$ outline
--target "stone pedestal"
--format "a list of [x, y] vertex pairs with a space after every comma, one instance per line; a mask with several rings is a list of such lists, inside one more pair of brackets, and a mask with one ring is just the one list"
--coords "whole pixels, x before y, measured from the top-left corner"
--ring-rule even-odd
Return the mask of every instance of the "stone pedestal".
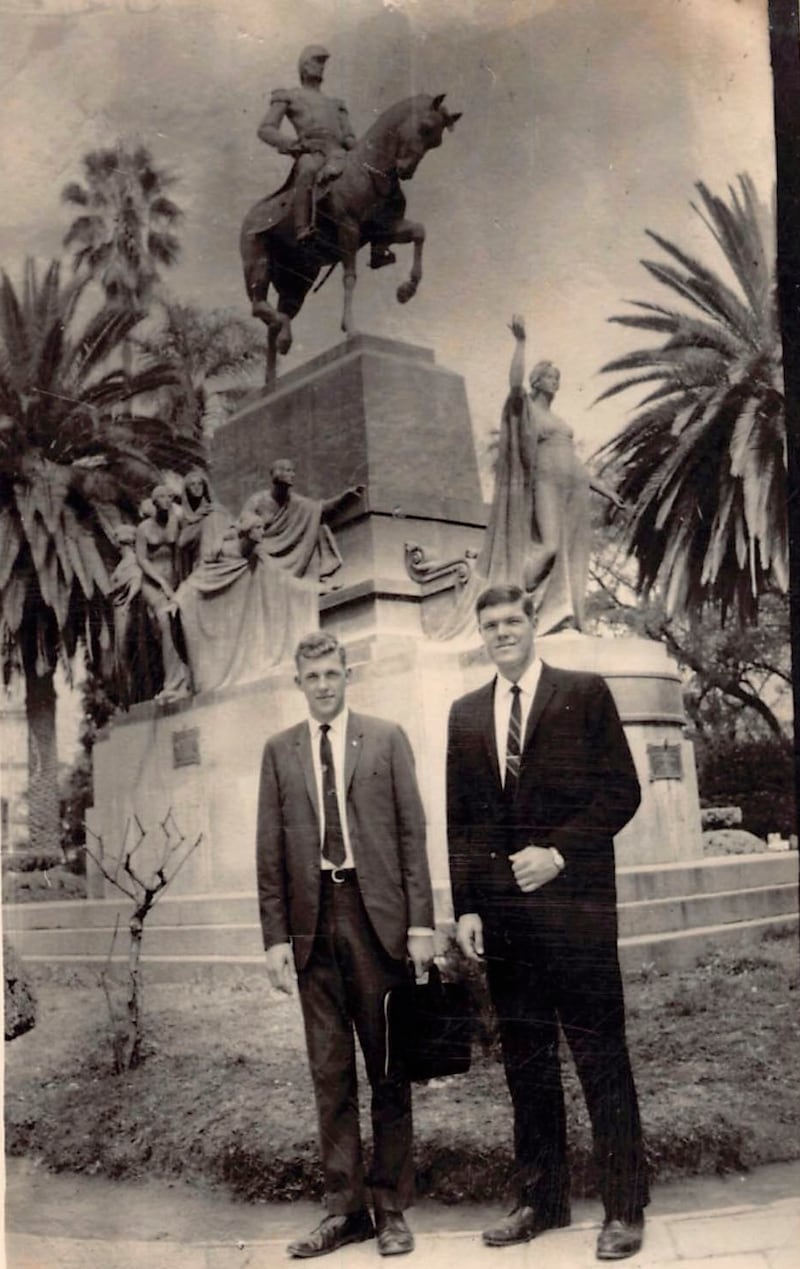
[[[422, 607], [451, 603], [455, 562], [480, 546], [485, 519], [464, 384], [461, 377], [437, 366], [430, 351], [387, 340], [358, 335], [280, 379], [277, 390], [250, 403], [214, 437], [212, 476], [216, 495], [236, 512], [249, 494], [269, 483], [269, 469], [276, 457], [289, 456], [296, 462], [298, 490], [322, 499], [358, 482], [366, 485], [366, 499], [334, 527], [345, 562], [339, 589], [320, 600], [320, 621], [345, 642], [352, 671], [349, 701], [354, 709], [394, 719], [405, 727], [414, 749], [429, 829], [429, 855], [443, 917], [449, 905], [445, 820], [445, 757], [447, 716], [453, 699], [485, 682], [492, 672], [475, 633], [458, 643], [435, 643], [423, 635]], [[293, 683], [293, 665], [268, 670], [261, 679], [170, 706], [139, 705], [107, 731], [95, 747], [95, 802], [90, 824], [112, 854], [120, 852], [125, 831], [137, 818], [149, 829], [140, 857], [155, 859], [162, 845], [159, 824], [170, 812], [188, 840], [203, 839], [172, 885], [173, 893], [227, 893], [253, 890], [255, 813], [261, 751], [266, 738], [304, 716], [304, 702]], [[617, 840], [619, 865], [694, 859], [702, 854], [693, 754], [685, 737], [679, 676], [660, 645], [637, 639], [598, 639], [566, 634], [540, 640], [541, 655], [551, 663], [603, 673], [617, 701], [643, 788], [643, 807]], [[415, 567], [409, 567], [409, 549], [422, 548]], [[93, 878], [93, 894], [103, 893], [99, 877]]]
[[[90, 825], [116, 855], [126, 826], [137, 818], [148, 828], [151, 840], [142, 849], [143, 860], [161, 844], [158, 825], [170, 811], [188, 840], [203, 834], [201, 846], [187, 861], [172, 888], [172, 893], [227, 893], [253, 889], [256, 800], [261, 751], [267, 737], [304, 717], [304, 702], [293, 682], [293, 667], [283, 667], [246, 686], [208, 694], [164, 708], [149, 704], [138, 706], [106, 733], [95, 747], [95, 804]], [[643, 788], [642, 807], [616, 841], [619, 866], [696, 858], [702, 854], [692, 746], [684, 738], [679, 679], [660, 645], [634, 639], [605, 641], [578, 636], [540, 641], [542, 655], [554, 664], [600, 671], [607, 678], [620, 711]], [[444, 917], [449, 907], [444, 781], [447, 717], [453, 699], [485, 682], [492, 672], [481, 649], [435, 644], [418, 636], [376, 634], [346, 641], [351, 675], [348, 699], [353, 709], [394, 719], [403, 725], [412, 742], [427, 819], [430, 866]]]
[[693, 745], [685, 734], [686, 721], [680, 675], [661, 643], [636, 637], [596, 638], [571, 632], [543, 637], [537, 641], [537, 652], [553, 666], [599, 673], [609, 685], [622, 720], [642, 788], [642, 803], [635, 817], [615, 839], [617, 865], [671, 862], [700, 858], [703, 854], [698, 792]]
[[211, 459], [214, 494], [236, 514], [249, 494], [270, 484], [270, 467], [278, 457], [291, 457], [296, 465], [296, 490], [314, 498], [327, 498], [354, 484], [365, 485], [364, 500], [346, 510], [332, 525], [345, 563], [335, 579], [340, 590], [322, 604], [323, 620], [332, 606], [337, 610], [337, 628], [353, 636], [375, 630], [412, 633], [420, 631], [419, 605], [425, 589], [409, 577], [405, 562], [405, 544], [421, 546], [428, 557], [448, 561], [478, 549], [486, 519], [463, 377], [436, 365], [432, 350], [378, 337], [357, 334], [280, 378], [276, 389], [247, 404], [215, 433]]

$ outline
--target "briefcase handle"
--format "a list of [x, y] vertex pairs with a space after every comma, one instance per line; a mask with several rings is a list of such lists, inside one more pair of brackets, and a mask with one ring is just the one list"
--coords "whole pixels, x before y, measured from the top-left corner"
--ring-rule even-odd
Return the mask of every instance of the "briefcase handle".
[[[419, 986], [427, 985], [433, 988], [438, 994], [442, 994], [443, 988], [443, 982], [439, 965], [440, 958], [434, 958], [426, 972], [421, 978], [417, 979], [414, 972], [413, 964], [408, 962], [409, 976], [412, 982]], [[443, 964], [445, 960], [441, 957]]]

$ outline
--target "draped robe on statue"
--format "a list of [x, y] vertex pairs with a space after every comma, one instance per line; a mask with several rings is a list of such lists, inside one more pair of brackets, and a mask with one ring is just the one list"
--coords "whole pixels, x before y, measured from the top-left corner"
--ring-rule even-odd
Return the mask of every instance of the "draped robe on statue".
[[315, 583], [292, 577], [289, 572], [271, 559], [266, 542], [259, 543], [248, 558], [224, 558], [199, 564], [176, 591], [183, 635], [195, 692], [204, 692], [259, 678], [267, 670], [292, 656], [299, 638], [318, 627], [318, 589]]
[[224, 536], [231, 526], [231, 516], [222, 505], [214, 501], [206, 480], [204, 493], [198, 504], [193, 506], [186, 492], [183, 493], [181, 505], [181, 523], [178, 539], [178, 567], [180, 580], [187, 577], [195, 567], [205, 559], [214, 557], [218, 552]]
[[522, 393], [517, 414], [514, 396], [506, 398], [501, 421], [493, 498], [483, 544], [469, 580], [460, 593], [452, 611], [427, 632], [436, 639], [452, 639], [475, 629], [474, 604], [480, 592], [488, 586], [506, 583], [522, 585], [526, 563], [534, 563], [541, 548], [536, 521], [536, 490], [546, 483], [549, 494], [557, 499], [559, 518], [559, 541], [552, 565], [535, 590], [538, 634], [543, 635], [565, 626], [582, 629], [584, 596], [587, 582], [590, 531], [589, 476], [567, 432], [540, 433], [528, 393]]
[[297, 578], [308, 578], [318, 581], [326, 580], [341, 567], [342, 559], [331, 531], [322, 521], [323, 502], [293, 492], [284, 504], [277, 503], [269, 490], [250, 495], [241, 513], [254, 512], [264, 521], [264, 537], [259, 548], [271, 555], [281, 567]]

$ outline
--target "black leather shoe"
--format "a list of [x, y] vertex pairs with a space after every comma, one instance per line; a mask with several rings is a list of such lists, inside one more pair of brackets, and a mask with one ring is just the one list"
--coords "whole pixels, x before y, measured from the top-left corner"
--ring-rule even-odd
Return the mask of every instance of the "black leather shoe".
[[375, 1231], [370, 1214], [365, 1208], [355, 1213], [327, 1216], [307, 1237], [289, 1244], [286, 1251], [293, 1258], [310, 1258], [330, 1253], [347, 1244], [365, 1241], [374, 1237]]
[[635, 1254], [641, 1249], [643, 1241], [644, 1221], [643, 1214], [628, 1222], [618, 1219], [610, 1219], [605, 1221], [598, 1238], [596, 1255], [598, 1260], [617, 1260], [629, 1257]]
[[401, 1211], [387, 1210], [378, 1210], [375, 1217], [377, 1230], [377, 1243], [379, 1254], [383, 1256], [394, 1255], [409, 1253], [414, 1250], [414, 1238]]
[[529, 1241], [549, 1229], [565, 1227], [570, 1223], [568, 1216], [555, 1219], [544, 1216], [530, 1206], [521, 1205], [513, 1210], [505, 1222], [482, 1233], [483, 1241], [487, 1246], [502, 1247]]

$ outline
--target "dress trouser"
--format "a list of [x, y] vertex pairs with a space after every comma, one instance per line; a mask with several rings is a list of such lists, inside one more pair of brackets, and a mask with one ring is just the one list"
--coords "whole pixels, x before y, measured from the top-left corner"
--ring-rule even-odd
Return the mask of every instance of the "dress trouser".
[[591, 1119], [598, 1182], [607, 1219], [632, 1220], [648, 1202], [648, 1183], [637, 1098], [626, 1044], [623, 990], [615, 939], [592, 942], [539, 941], [513, 927], [486, 929], [487, 970], [492, 1000], [498, 1017], [504, 1064], [514, 1112], [516, 1187], [520, 1203], [531, 1206], [555, 1226], [569, 1220], [569, 1164], [567, 1152], [565, 1111], [559, 1057], [559, 1022], [572, 1054]]
[[[311, 956], [297, 979], [305, 1026], [308, 1053], [317, 1106], [320, 1147], [328, 1210], [332, 1215], [353, 1212], [365, 1206], [368, 1185], [376, 1208], [404, 1210], [413, 1200], [411, 1086], [387, 1073], [386, 1023], [384, 1005], [386, 991], [408, 980], [405, 964], [388, 956], [371, 927], [354, 873], [339, 885], [323, 872], [318, 925]], [[354, 1029], [358, 1037], [372, 1091], [373, 1161], [369, 1176], [365, 1178], [359, 1123]]]

